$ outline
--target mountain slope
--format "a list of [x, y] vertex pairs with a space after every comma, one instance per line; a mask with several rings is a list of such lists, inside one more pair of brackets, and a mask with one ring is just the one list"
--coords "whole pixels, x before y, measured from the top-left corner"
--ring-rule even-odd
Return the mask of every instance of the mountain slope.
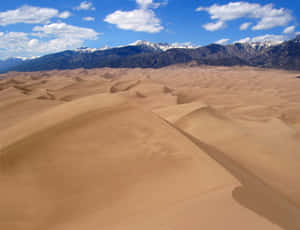
[[298, 36], [294, 39], [289, 41], [287, 41], [279, 45], [271, 47], [268, 49], [263, 53], [251, 61], [256, 65], [262, 64], [262, 66], [267, 67], [273, 67], [285, 69], [295, 70], [299, 70], [300, 68], [300, 36]]
[[278, 44], [272, 45], [268, 43], [237, 43], [225, 46], [214, 44], [197, 48], [185, 46], [177, 47], [159, 43], [156, 44], [147, 42], [139, 41], [131, 45], [122, 47], [100, 50], [94, 50], [88, 49], [84, 50], [68, 51], [47, 55], [36, 59], [27, 61], [11, 68], [5, 69], [8, 71], [37, 71], [59, 69], [92, 68], [110, 67], [115, 68], [125, 67], [126, 68], [159, 68], [174, 64], [194, 62], [198, 64], [222, 66], [244, 65], [261, 67], [286, 69], [295, 70], [300, 70], [300, 42], [299, 44], [300, 35], [295, 39]]
[[9, 59], [1, 60], [0, 61], [0, 72], [14, 67], [22, 63], [23, 61], [22, 59], [18, 58], [7, 58]]

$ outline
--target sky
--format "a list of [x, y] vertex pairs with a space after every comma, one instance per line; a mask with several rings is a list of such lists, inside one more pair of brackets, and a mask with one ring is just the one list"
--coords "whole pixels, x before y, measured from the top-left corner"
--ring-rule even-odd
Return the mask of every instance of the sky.
[[300, 31], [298, 11], [300, 13], [300, 0], [273, 0], [269, 1], [255, 0], [244, 1], [206, 0], [90, 0], [86, 1], [78, 0], [10, 0], [1, 2], [0, 9], [0, 59], [12, 57], [33, 57], [80, 47], [100, 48], [105, 46], [114, 47], [129, 44], [139, 40], [146, 40], [152, 42], [187, 44], [195, 46], [204, 46], [212, 43], [229, 44], [236, 42], [257, 42], [267, 40], [278, 41], [285, 40], [295, 37]]

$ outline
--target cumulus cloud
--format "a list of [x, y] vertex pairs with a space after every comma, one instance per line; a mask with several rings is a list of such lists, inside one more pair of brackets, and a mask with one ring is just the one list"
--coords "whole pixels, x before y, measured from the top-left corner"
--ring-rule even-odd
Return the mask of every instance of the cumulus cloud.
[[247, 38], [244, 38], [233, 43], [246, 43], [251, 42], [251, 38], [249, 37], [245, 37]]
[[82, 18], [84, 21], [95, 21], [95, 18], [93, 17], [86, 17]]
[[297, 27], [293, 26], [288, 26], [290, 27], [286, 27], [283, 32], [285, 34], [294, 34], [295, 32], [295, 28]]
[[204, 25], [203, 24], [203, 28], [204, 28], [209, 31], [215, 31], [225, 27], [227, 25], [223, 22], [225, 21], [218, 21], [215, 23], [208, 23]]
[[40, 26], [35, 26], [32, 30], [39, 33], [43, 36], [54, 36], [62, 38], [65, 38], [72, 37], [72, 39], [88, 39], [93, 40], [98, 38], [99, 33], [98, 33], [92, 29], [88, 28], [79, 27], [71, 25], [69, 25], [65, 23], [53, 23], [48, 25]]
[[169, 2], [167, 1], [154, 3], [153, 0], [136, 0], [136, 2], [140, 7], [144, 9], [153, 8], [157, 8], [162, 5], [165, 5]]
[[222, 38], [224, 39], [221, 39], [215, 42], [215, 44], [217, 44], [222, 45], [227, 44], [230, 39], [226, 38]]
[[14, 10], [9, 10], [4, 12], [0, 12], [0, 24], [1, 26], [5, 26], [11, 24], [21, 23], [34, 24], [42, 24], [49, 23], [51, 18], [58, 17], [62, 18], [66, 18], [70, 16], [70, 13], [66, 11], [66, 12], [61, 13], [60, 14], [58, 10], [51, 8], [43, 8], [31, 6], [26, 6], [26, 5]]
[[141, 32], [155, 33], [159, 32], [164, 29], [161, 24], [160, 19], [157, 18], [155, 12], [154, 14], [153, 8], [157, 8], [161, 3], [155, 3], [151, 0], [135, 0], [138, 5], [138, 9], [130, 11], [125, 11], [117, 10], [111, 14], [107, 15], [104, 21], [111, 24], [115, 24], [118, 28], [126, 30], [131, 30]]
[[54, 23], [42, 26], [35, 26], [33, 29], [34, 33], [31, 34], [19, 32], [12, 32], [4, 33], [0, 34], [0, 43], [1, 57], [18, 56], [27, 56], [40, 55], [52, 52], [56, 52], [68, 49], [72, 49], [77, 48], [83, 45], [84, 41], [89, 40], [93, 40], [97, 39], [100, 34], [93, 30], [89, 28], [79, 27], [60, 22], [61, 23]]
[[81, 2], [79, 6], [75, 7], [76, 10], [95, 10], [96, 8], [94, 7], [92, 2], [86, 1], [82, 1], [84, 2]]
[[143, 8], [148, 8], [152, 3], [153, 5], [153, 1], [151, 0], [136, 0], [137, 4], [138, 4]]
[[34, 48], [35, 47], [39, 44], [39, 40], [37, 39], [31, 39], [28, 43], [28, 47], [30, 48]]
[[60, 18], [61, 18], [65, 19], [68, 18], [72, 15], [69, 11], [65, 11], [61, 13], [57, 16]]
[[26, 48], [26, 45], [29, 40], [28, 41], [28, 36], [26, 33], [20, 32], [13, 32], [3, 33], [3, 31], [0, 35], [0, 50], [3, 52], [10, 50], [15, 52], [19, 52]]
[[142, 32], [156, 33], [161, 31], [163, 28], [160, 23], [160, 21], [152, 10], [138, 9], [137, 10], [129, 11], [126, 12], [122, 11], [116, 11], [112, 14], [108, 15], [105, 19], [106, 22], [117, 25], [118, 28], [126, 30], [130, 30]]
[[250, 22], [245, 22], [247, 23], [243, 23], [240, 27], [240, 30], [247, 30], [252, 23]]
[[195, 11], [205, 11], [209, 13], [212, 20], [216, 20], [224, 22], [234, 20], [241, 18], [249, 18], [253, 19], [258, 20], [257, 24], [252, 27], [253, 30], [262, 30], [269, 29], [280, 26], [284, 26], [288, 24], [292, 20], [292, 16], [290, 11], [286, 9], [282, 8], [278, 9], [279, 8], [274, 8], [273, 4], [262, 5], [254, 3], [242, 2], [231, 2], [227, 4], [221, 5], [215, 4], [209, 7], [198, 7]]

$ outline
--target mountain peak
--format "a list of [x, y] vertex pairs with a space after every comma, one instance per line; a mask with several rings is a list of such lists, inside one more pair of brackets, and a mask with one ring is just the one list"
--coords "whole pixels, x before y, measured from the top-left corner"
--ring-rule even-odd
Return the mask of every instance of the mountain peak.
[[283, 40], [281, 41], [264, 40], [263, 40], [261, 41], [255, 41], [239, 42], [234, 43], [237, 44], [235, 43], [245, 44], [251, 46], [253, 48], [258, 49], [267, 48], [278, 45], [282, 44], [284, 42]]
[[95, 48], [81, 47], [76, 49], [75, 50], [75, 51], [80, 52], [90, 52], [88, 53], [94, 52], [100, 49]]
[[146, 46], [154, 48], [155, 50], [166, 51], [170, 49], [182, 48], [187, 49], [193, 49], [198, 47], [192, 45], [189, 43], [171, 43], [173, 44], [165, 43], [154, 43], [143, 40], [137, 40], [136, 42], [129, 44], [132, 46]]
[[145, 40], [137, 40], [137, 41], [130, 44], [128, 44], [134, 46], [145, 45], [150, 46], [155, 44], [156, 43], [152, 43]]
[[265, 41], [254, 42], [248, 43], [254, 48], [267, 48], [278, 45], [283, 43], [285, 41], [279, 41], [263, 40]]

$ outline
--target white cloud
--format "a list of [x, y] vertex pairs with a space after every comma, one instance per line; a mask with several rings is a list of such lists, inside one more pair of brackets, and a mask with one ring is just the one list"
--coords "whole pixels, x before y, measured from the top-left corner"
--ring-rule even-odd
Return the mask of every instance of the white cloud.
[[37, 39], [31, 39], [28, 43], [28, 47], [30, 48], [35, 47], [39, 44], [39, 40]]
[[292, 20], [292, 16], [290, 11], [286, 9], [282, 8], [278, 9], [271, 4], [263, 5], [253, 3], [243, 2], [231, 2], [227, 4], [221, 5], [215, 4], [209, 7], [200, 7], [195, 10], [198, 11], [207, 11], [210, 15], [213, 20], [225, 21], [229, 21], [234, 20], [241, 18], [249, 18], [258, 20], [258, 23], [251, 28], [254, 30], [259, 30], [270, 29], [279, 26], [284, 26], [288, 24]]
[[0, 34], [0, 48], [2, 55], [7, 51], [19, 52], [26, 48], [28, 40], [28, 37], [26, 33], [20, 32], [7, 32], [9, 33], [4, 33]]
[[215, 44], [217, 44], [222, 45], [227, 44], [230, 39], [226, 38], [222, 38], [224, 39], [221, 39], [215, 42]]
[[108, 23], [115, 24], [118, 28], [126, 30], [131, 30], [141, 32], [155, 33], [159, 32], [164, 29], [160, 21], [156, 16], [154, 12], [151, 8], [157, 8], [159, 3], [155, 3], [151, 0], [136, 0], [137, 4], [138, 4], [139, 8], [131, 11], [124, 11], [118, 10], [111, 14], [106, 16], [107, 17], [103, 20]]
[[284, 26], [288, 24], [292, 19], [293, 18], [289, 15], [285, 15], [287, 16], [273, 17], [264, 17], [258, 24], [251, 28], [254, 30], [262, 30], [269, 29], [280, 26]]
[[73, 25], [69, 25], [65, 23], [53, 23], [48, 25], [40, 26], [34, 26], [33, 31], [40, 33], [45, 36], [54, 36], [62, 38], [66, 38], [71, 37], [74, 39], [88, 39], [92, 40], [97, 39], [98, 33], [92, 29], [74, 26]]
[[295, 28], [297, 27], [293, 26], [288, 26], [290, 27], [286, 27], [283, 32], [285, 34], [294, 34], [295, 32]]
[[138, 4], [143, 8], [148, 8], [152, 3], [153, 5], [153, 1], [151, 0], [136, 0], [137, 4]]
[[240, 27], [240, 30], [247, 30], [252, 23], [250, 22], [245, 22], [247, 23], [243, 23]]
[[52, 52], [56, 52], [68, 49], [72, 49], [77, 48], [83, 45], [84, 41], [89, 40], [94, 40], [98, 38], [99, 34], [92, 29], [74, 26], [63, 23], [53, 23], [47, 25], [34, 27], [33, 31], [37, 33], [30, 34], [19, 32], [0, 33], [0, 48], [1, 52], [0, 57], [19, 56], [32, 56], [41, 55]]
[[94, 7], [92, 2], [86, 1], [82, 1], [84, 2], [81, 2], [79, 6], [75, 7], [76, 10], [95, 10], [95, 7]]
[[160, 3], [154, 3], [153, 0], [136, 0], [136, 2], [140, 7], [144, 9], [153, 8], [157, 8], [161, 5], [163, 5], [167, 4], [167, 1]]
[[9, 10], [4, 12], [0, 12], [0, 25], [5, 26], [11, 24], [21, 23], [34, 24], [42, 24], [49, 23], [50, 19], [55, 17], [66, 16], [66, 12], [64, 12], [60, 15], [58, 10], [51, 8], [43, 8], [31, 6], [23, 6], [19, 8], [14, 10]]
[[251, 38], [249, 37], [245, 37], [247, 38], [244, 38], [233, 43], [246, 43], [251, 42]]
[[161, 31], [163, 28], [163, 26], [161, 26], [160, 21], [152, 10], [146, 9], [136, 9], [138, 10], [128, 11], [116, 11], [105, 18], [105, 21], [109, 23], [117, 25], [118, 28], [126, 30], [130, 30], [142, 32], [156, 33]]
[[93, 17], [86, 17], [82, 18], [84, 21], [95, 21], [95, 18]]
[[203, 24], [203, 28], [204, 28], [209, 31], [215, 31], [225, 27], [227, 25], [223, 22], [225, 21], [218, 21], [215, 23], [208, 23], [204, 25]]
[[68, 18], [72, 15], [69, 11], [65, 11], [61, 13], [57, 16], [60, 18], [61, 18], [65, 19]]

